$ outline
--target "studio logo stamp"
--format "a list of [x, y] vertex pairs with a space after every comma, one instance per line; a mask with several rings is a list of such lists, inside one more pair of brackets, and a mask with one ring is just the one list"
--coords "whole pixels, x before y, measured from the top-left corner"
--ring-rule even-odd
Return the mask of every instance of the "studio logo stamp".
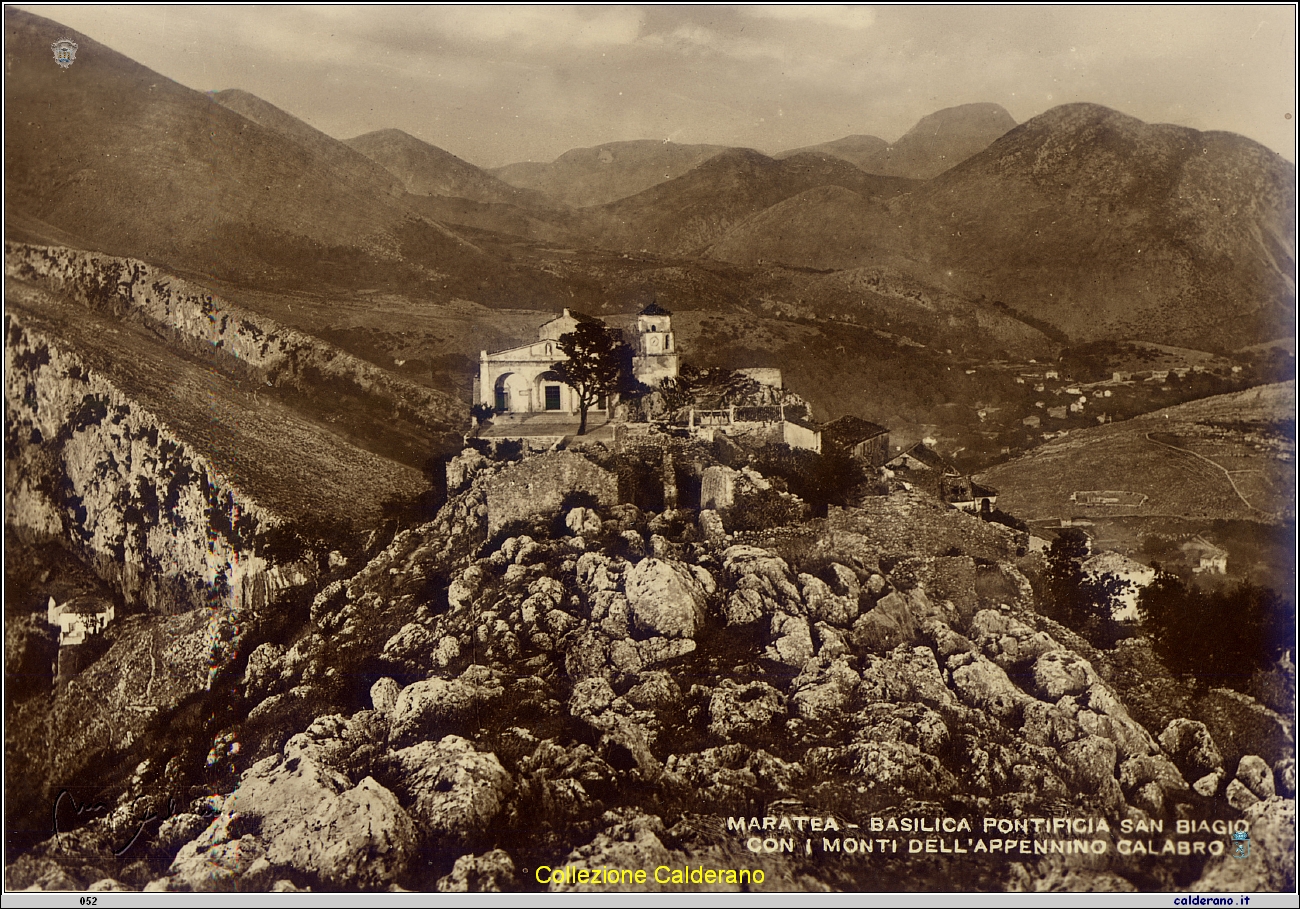
[[1251, 845], [1248, 831], [1240, 830], [1232, 833], [1232, 839], [1234, 846], [1232, 853], [1233, 858], [1244, 859], [1249, 858]]
[[66, 69], [74, 63], [78, 45], [74, 42], [67, 38], [62, 38], [52, 44], [51, 48], [53, 52], [55, 61], [60, 67]]

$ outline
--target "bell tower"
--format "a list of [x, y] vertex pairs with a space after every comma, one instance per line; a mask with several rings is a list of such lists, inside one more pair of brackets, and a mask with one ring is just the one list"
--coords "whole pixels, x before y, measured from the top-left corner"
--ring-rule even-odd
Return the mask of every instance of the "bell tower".
[[671, 312], [652, 301], [638, 314], [633, 363], [634, 376], [642, 383], [653, 388], [661, 381], [678, 375], [678, 350], [671, 324]]

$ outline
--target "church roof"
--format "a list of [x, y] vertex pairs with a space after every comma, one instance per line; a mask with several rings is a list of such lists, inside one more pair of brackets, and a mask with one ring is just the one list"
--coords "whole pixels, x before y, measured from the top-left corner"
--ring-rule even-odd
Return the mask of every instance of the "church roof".
[[648, 315], [652, 316], [659, 315], [671, 315], [671, 312], [657, 303], [657, 301], [653, 301], [639, 312], [640, 315]]

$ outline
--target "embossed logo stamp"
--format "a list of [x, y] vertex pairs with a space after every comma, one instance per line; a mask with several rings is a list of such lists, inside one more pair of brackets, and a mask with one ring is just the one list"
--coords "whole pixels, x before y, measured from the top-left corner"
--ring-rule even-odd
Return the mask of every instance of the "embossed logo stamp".
[[1249, 833], [1244, 830], [1234, 831], [1232, 838], [1234, 846], [1232, 853], [1233, 858], [1242, 859], [1248, 858], [1250, 854], [1250, 840]]
[[53, 52], [55, 61], [60, 67], [66, 69], [74, 63], [78, 46], [76, 43], [67, 38], [62, 38], [52, 44], [51, 48]]

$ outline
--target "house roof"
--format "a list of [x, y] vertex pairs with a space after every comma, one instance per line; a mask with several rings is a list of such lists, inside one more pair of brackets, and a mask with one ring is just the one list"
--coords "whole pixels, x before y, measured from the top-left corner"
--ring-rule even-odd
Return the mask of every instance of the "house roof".
[[918, 442], [910, 448], [896, 456], [894, 460], [900, 459], [906, 456], [915, 459], [930, 468], [952, 473], [956, 473], [955, 469], [941, 456], [923, 443]]
[[846, 446], [853, 446], [888, 432], [887, 428], [851, 415], [847, 415], [824, 425], [822, 429], [824, 436]]

